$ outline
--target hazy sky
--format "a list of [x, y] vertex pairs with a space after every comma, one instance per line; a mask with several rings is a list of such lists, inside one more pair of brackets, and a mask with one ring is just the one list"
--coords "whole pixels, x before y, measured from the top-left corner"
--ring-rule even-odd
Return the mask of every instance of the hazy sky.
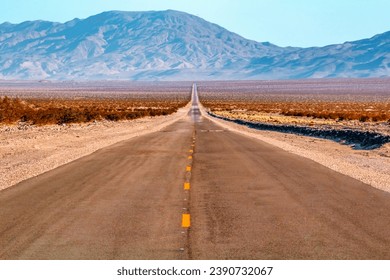
[[197, 15], [207, 20], [220, 25], [247, 38], [262, 42], [267, 41], [282, 46], [320, 46], [371, 37], [376, 34], [390, 31], [390, 0], [1, 0], [0, 23], [7, 21], [14, 23], [19, 23], [23, 21], [39, 19], [62, 22], [70, 20], [76, 17], [83, 18], [105, 11], [112, 10], [138, 11], [175, 9]]

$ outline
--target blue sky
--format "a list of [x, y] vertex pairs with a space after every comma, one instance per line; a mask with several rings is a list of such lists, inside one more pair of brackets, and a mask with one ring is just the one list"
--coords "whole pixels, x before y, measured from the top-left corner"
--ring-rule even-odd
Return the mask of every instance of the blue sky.
[[14, 23], [39, 19], [62, 22], [70, 20], [76, 17], [83, 18], [105, 11], [112, 10], [138, 11], [175, 9], [197, 15], [207, 20], [220, 25], [247, 38], [262, 42], [267, 41], [282, 46], [320, 46], [371, 37], [376, 34], [390, 31], [390, 0], [384, 0], [191, 0], [55, 0], [1, 0], [0, 22], [8, 21]]

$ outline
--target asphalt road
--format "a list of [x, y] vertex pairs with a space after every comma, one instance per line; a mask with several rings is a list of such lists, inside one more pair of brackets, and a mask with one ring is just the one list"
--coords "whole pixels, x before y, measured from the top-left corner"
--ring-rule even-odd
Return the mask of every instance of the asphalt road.
[[314, 162], [289, 153], [270, 145], [224, 129], [200, 115], [195, 95], [193, 105], [187, 117], [162, 130], [116, 144], [0, 192], [0, 259], [390, 259], [390, 194], [376, 189], [326, 168]]

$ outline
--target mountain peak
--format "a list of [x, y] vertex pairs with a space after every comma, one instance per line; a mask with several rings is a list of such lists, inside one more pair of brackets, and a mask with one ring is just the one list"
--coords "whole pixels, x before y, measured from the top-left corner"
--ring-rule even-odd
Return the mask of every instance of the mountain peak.
[[319, 48], [281, 48], [268, 42], [261, 43], [246, 39], [219, 26], [187, 13], [173, 10], [164, 11], [131, 12], [123, 11], [108, 11], [83, 19], [75, 19], [62, 24], [44, 21], [30, 21], [15, 25], [8, 23], [0, 24], [0, 78], [55, 79], [234, 79], [330, 77], [339, 76], [344, 77], [389, 75], [389, 32], [364, 40]]

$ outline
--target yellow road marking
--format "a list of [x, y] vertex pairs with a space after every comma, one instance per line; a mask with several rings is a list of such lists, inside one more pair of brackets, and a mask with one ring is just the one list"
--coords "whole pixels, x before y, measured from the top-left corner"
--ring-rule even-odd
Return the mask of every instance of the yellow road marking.
[[188, 159], [192, 159], [192, 156], [188, 156]]
[[191, 166], [187, 166], [186, 169], [186, 171], [189, 171], [187, 172], [191, 171]]
[[190, 183], [189, 182], [185, 182], [184, 185], [184, 190], [190, 190]]
[[190, 226], [190, 214], [182, 214], [182, 227], [185, 228], [189, 228]]
[[189, 150], [190, 153], [194, 153], [193, 152], [192, 148], [191, 150]]

